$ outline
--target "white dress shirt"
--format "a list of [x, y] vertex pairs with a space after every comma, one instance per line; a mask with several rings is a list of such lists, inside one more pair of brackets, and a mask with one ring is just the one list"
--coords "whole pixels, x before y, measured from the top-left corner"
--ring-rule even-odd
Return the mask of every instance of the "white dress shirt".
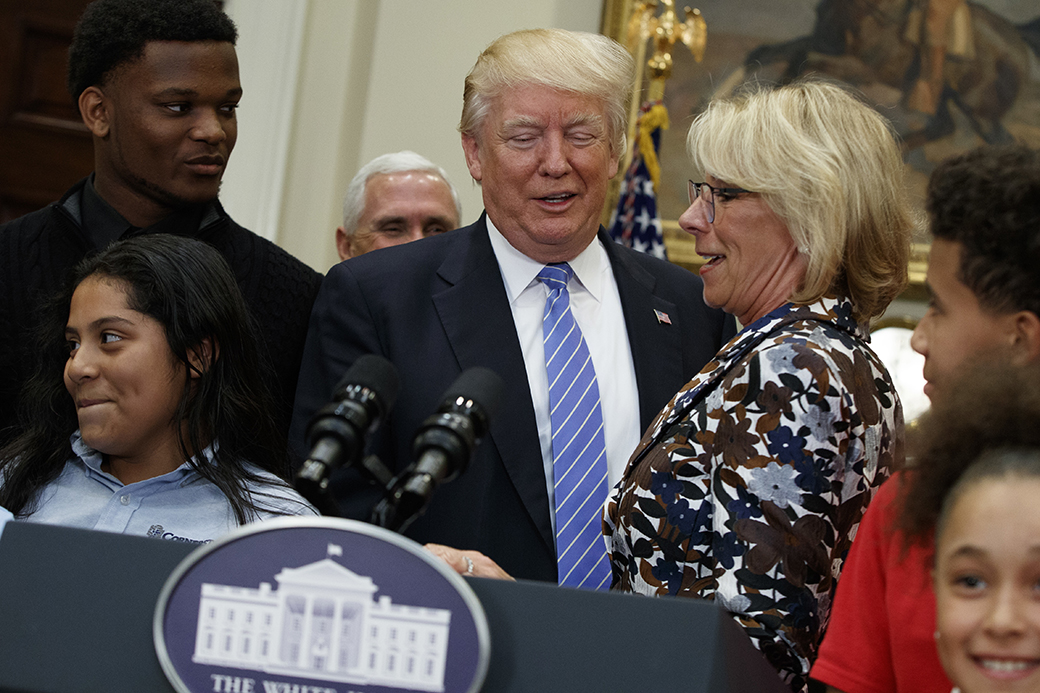
[[[586, 341], [596, 373], [603, 416], [608, 468], [608, 489], [619, 480], [641, 436], [638, 391], [627, 331], [616, 281], [606, 251], [597, 237], [582, 253], [568, 263], [575, 273], [568, 285], [571, 311]], [[547, 375], [544, 354], [542, 320], [549, 289], [536, 278], [544, 265], [528, 257], [513, 247], [487, 217], [487, 225], [491, 244], [500, 268], [525, 362], [539, 436], [553, 528], [555, 534], [555, 512], [552, 438]]]

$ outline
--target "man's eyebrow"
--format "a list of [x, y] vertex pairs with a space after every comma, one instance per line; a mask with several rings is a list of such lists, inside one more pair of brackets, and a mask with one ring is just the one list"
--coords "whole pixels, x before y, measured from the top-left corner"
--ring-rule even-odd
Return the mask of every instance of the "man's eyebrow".
[[931, 284], [925, 279], [923, 286], [930, 300], [934, 303], [940, 302], [939, 301], [938, 297]]
[[189, 97], [198, 95], [198, 91], [190, 88], [174, 87], [169, 87], [156, 93], [156, 96], [161, 97]]
[[374, 220], [373, 224], [376, 228], [393, 224], [402, 224], [406, 222], [406, 217], [397, 215], [399, 216], [388, 216], [380, 217]]
[[565, 122], [565, 127], [573, 127], [587, 125], [592, 125], [601, 126], [603, 122], [603, 117], [597, 114], [587, 113], [582, 114], [577, 114]]
[[438, 224], [444, 226], [448, 229], [458, 228], [456, 222], [450, 217], [439, 214], [435, 214], [433, 215], [428, 215], [421, 220], [424, 227], [431, 224]]
[[[155, 96], [159, 98], [174, 98], [178, 97], [185, 98], [198, 96], [199, 92], [195, 89], [183, 87], [169, 87], [156, 93]], [[226, 98], [232, 98], [241, 97], [243, 91], [241, 87], [237, 87], [228, 90], [226, 93]]]
[[[600, 115], [592, 113], [581, 113], [573, 116], [566, 120], [563, 124], [564, 129], [583, 126], [590, 126], [602, 127], [603, 117]], [[508, 119], [503, 122], [503, 129], [516, 129], [531, 128], [542, 129], [546, 127], [545, 123], [541, 120], [530, 116], [523, 115]]]
[[544, 123], [540, 120], [529, 116], [523, 115], [508, 119], [503, 122], [503, 128], [541, 128], [545, 127]]
[[[374, 219], [371, 226], [377, 230], [381, 230], [383, 227], [395, 225], [407, 225], [408, 219], [404, 216], [387, 216]], [[424, 216], [421, 221], [424, 225], [432, 222], [439, 223], [454, 228], [454, 222], [449, 216], [438, 214]]]

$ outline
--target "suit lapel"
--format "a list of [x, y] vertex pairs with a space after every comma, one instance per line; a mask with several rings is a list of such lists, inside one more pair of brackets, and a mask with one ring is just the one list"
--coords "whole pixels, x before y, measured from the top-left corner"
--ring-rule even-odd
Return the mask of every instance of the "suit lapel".
[[620, 247], [601, 228], [599, 234], [611, 263], [618, 289], [628, 334], [639, 394], [640, 429], [645, 430], [660, 411], [660, 403], [669, 401], [675, 393], [675, 383], [683, 381], [682, 361], [675, 356], [682, 353], [682, 330], [680, 326], [663, 321], [655, 311], [676, 319], [679, 313], [674, 304], [655, 294], [656, 278], [620, 251]]
[[472, 227], [454, 232], [467, 234], [467, 238], [458, 244], [460, 252], [448, 257], [437, 272], [449, 286], [433, 296], [434, 304], [448, 340], [462, 370], [475, 366], [485, 366], [499, 374], [505, 381], [505, 393], [498, 412], [491, 423], [489, 439], [485, 439], [482, 445], [493, 444], [517, 492], [550, 551], [555, 553], [550, 520], [546, 483], [526, 368], [498, 264], [491, 246], [483, 216]]

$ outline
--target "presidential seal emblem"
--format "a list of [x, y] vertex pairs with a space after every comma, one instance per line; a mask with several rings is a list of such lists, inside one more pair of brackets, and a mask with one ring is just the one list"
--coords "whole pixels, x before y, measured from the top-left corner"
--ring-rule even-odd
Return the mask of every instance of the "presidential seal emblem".
[[384, 693], [388, 691], [421, 691], [433, 693], [476, 693], [483, 682], [489, 659], [489, 633], [484, 611], [466, 581], [413, 541], [373, 525], [333, 518], [285, 518], [249, 525], [190, 554], [169, 577], [157, 604], [153, 626], [157, 656], [166, 676], [179, 693]]

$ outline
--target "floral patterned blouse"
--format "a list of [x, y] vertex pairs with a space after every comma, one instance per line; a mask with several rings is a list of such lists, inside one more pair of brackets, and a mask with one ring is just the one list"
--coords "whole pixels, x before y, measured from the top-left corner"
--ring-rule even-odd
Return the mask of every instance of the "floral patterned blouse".
[[677, 595], [716, 600], [732, 614], [793, 690], [804, 690], [827, 620], [840, 570], [868, 502], [902, 455], [903, 413], [888, 372], [868, 346], [866, 329], [854, 321], [848, 300], [826, 298], [809, 305], [786, 304], [746, 327], [676, 395], [652, 423], [606, 503], [603, 522], [613, 569], [613, 589], [652, 595]]

